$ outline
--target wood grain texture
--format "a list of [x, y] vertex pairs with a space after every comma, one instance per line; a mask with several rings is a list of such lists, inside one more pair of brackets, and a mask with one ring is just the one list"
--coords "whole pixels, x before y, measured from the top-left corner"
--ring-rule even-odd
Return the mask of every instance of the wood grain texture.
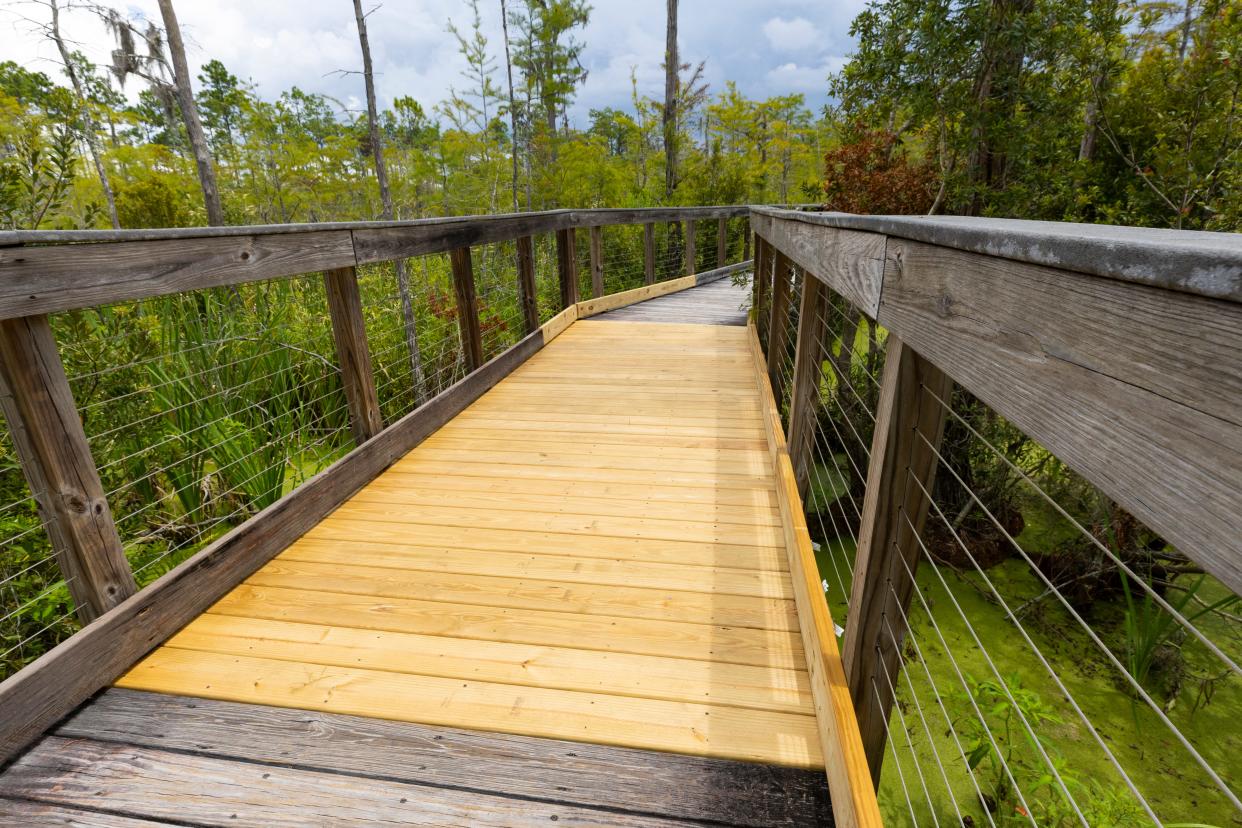
[[467, 246], [449, 252], [456, 298], [457, 318], [468, 371], [476, 370], [483, 362], [483, 346], [471, 251]]
[[543, 346], [542, 335], [538, 331], [397, 422], [271, 506], [216, 541], [99, 618], [95, 622], [0, 685], [0, 705], [7, 713], [0, 721], [0, 762], [12, 757], [50, 725], [115, 678], [323, 518], [379, 473], [475, 400]]
[[109, 812], [84, 809], [24, 800], [17, 800], [0, 797], [0, 826], [16, 828], [47, 828], [51, 826], [62, 828], [164, 828], [174, 823], [129, 817]]
[[247, 234], [216, 238], [197, 238], [38, 247], [0, 247], [0, 319], [122, 302], [198, 289], [286, 277], [356, 264], [349, 231], [337, 230], [283, 235]]
[[811, 452], [821, 401], [821, 384], [827, 327], [827, 289], [817, 279], [804, 279], [799, 313], [794, 365], [790, 393], [790, 421], [788, 449], [800, 495], [805, 495], [813, 462]]
[[66, 581], [79, 620], [86, 624], [124, 601], [136, 591], [136, 585], [117, 531], [47, 317], [39, 316], [0, 320], [0, 403], [23, 471], [36, 502], [62, 576]]
[[589, 249], [592, 291], [592, 298], [598, 298], [604, 296], [604, 277], [603, 262], [602, 229], [598, 226], [592, 226], [589, 230]]
[[578, 317], [578, 308], [576, 304], [565, 308], [542, 326], [540, 330], [544, 342], [551, 342], [577, 321]]
[[724, 824], [755, 827], [825, 825], [831, 818], [823, 777], [815, 772], [510, 735], [451, 729], [316, 712], [274, 708], [114, 689], [106, 692], [60, 726], [57, 734], [65, 738], [96, 739], [148, 748], [195, 753], [221, 760], [314, 769], [323, 768], [358, 777], [377, 777], [429, 786], [484, 790], [501, 795], [644, 815], [719, 821]]
[[576, 233], [573, 228], [556, 231], [556, 247], [558, 274], [560, 289], [561, 307], [566, 310], [580, 301], [577, 265], [577, 256]]
[[1225, 356], [1242, 352], [1242, 308], [1236, 303], [1066, 272], [917, 243], [890, 241], [879, 322], [1232, 589], [1242, 592], [1242, 427], [1242, 362]]
[[519, 300], [522, 310], [525, 334], [533, 333], [539, 326], [539, 317], [537, 303], [537, 289], [535, 279], [535, 272], [533, 239], [529, 236], [521, 236], [516, 239], [516, 250], [519, 279]]
[[355, 268], [349, 267], [326, 271], [324, 275], [325, 290], [337, 353], [342, 383], [351, 417], [351, 427], [356, 445], [360, 445], [380, 432], [384, 427], [375, 384]]
[[877, 828], [883, 824], [836, 638], [834, 625], [820, 587], [820, 579], [801, 501], [780, 422], [779, 411], [768, 380], [762, 349], [754, 326], [748, 326], [758, 388], [763, 399], [771, 452], [779, 470], [778, 495], [787, 541], [786, 545], [816, 714], [819, 738], [831, 795], [835, 824], [842, 826], [869, 826]]
[[755, 230], [798, 267], [822, 281], [874, 319], [878, 311], [883, 279], [886, 237], [881, 234], [831, 228], [806, 223], [795, 218], [780, 218], [756, 214], [751, 222]]
[[696, 287], [693, 275], [679, 278], [641, 287], [578, 303], [578, 318], [583, 319], [618, 308]]
[[903, 663], [901, 648], [920, 555], [921, 535], [931, 501], [924, 493], [933, 491], [940, 441], [947, 410], [938, 400], [949, 400], [953, 385], [946, 375], [889, 332], [861, 518], [848, 615], [850, 620], [842, 646], [843, 660], [872, 777], [878, 783], [885, 753], [895, 682]]

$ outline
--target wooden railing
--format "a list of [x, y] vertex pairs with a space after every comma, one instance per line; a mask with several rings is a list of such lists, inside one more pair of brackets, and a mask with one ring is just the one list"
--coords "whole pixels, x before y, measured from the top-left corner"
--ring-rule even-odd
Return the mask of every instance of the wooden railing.
[[[851, 573], [838, 574], [849, 597], [840, 649], [870, 771], [876, 784], [898, 722], [893, 705], [904, 664], [924, 658], [908, 628], [918, 564], [928, 553], [928, 528], [971, 555], [951, 515], [928, 518], [939, 474], [974, 498], [967, 510], [989, 508], [955, 469], [944, 470], [942, 441], [957, 386], [1011, 424], [1233, 593], [1242, 592], [1242, 316], [1242, 238], [1224, 234], [961, 218], [875, 217], [754, 208], [750, 220], [756, 236], [755, 320], [765, 347], [770, 380], [785, 417], [790, 458], [799, 489], [806, 495], [812, 477], [844, 467], [845, 492], [818, 517], [835, 525], [824, 533], [857, 542]], [[943, 685], [919, 709], [921, 727], [910, 708], [905, 713], [922, 748], [961, 725], [943, 707]], [[1229, 767], [1213, 768], [1161, 710], [1154, 709], [1229, 804], [1238, 800], [1228, 786]], [[973, 557], [963, 566], [989, 600], [1003, 605], [1014, 635], [1028, 635]], [[1155, 812], [1085, 715], [1081, 740], [1097, 742], [1150, 816]], [[860, 323], [875, 337], [888, 331], [883, 351], [865, 360], [855, 352]], [[1225, 674], [1237, 673], [1236, 659], [1188, 623], [1186, 633], [1222, 655]], [[856, 516], [846, 506], [854, 459], [862, 490]], [[1151, 699], [1140, 681], [1117, 679], [1145, 710]], [[1158, 583], [1150, 599], [1183, 623], [1192, 612], [1176, 613]], [[949, 776], [926, 766], [923, 792]], [[970, 760], [962, 753], [962, 786], [987, 748]], [[997, 520], [997, 537], [1019, 549], [1014, 534]], [[871, 359], [884, 360], [882, 373], [869, 388]], [[1084, 530], [1084, 541], [1108, 551], [1099, 534]], [[1049, 581], [1046, 594], [1057, 600], [1066, 583]], [[918, 804], [919, 781], [909, 778], [908, 796]], [[1120, 658], [1104, 652], [1100, 662], [1122, 668]], [[1061, 667], [1049, 666], [1067, 698]], [[1123, 581], [1135, 575], [1119, 560]], [[1068, 601], [1067, 617], [1084, 621]], [[825, 571], [825, 589], [839, 590]]]
[[[0, 233], [0, 402], [16, 452], [82, 630], [0, 684], [0, 763], [11, 757], [49, 726], [198, 614], [381, 471], [492, 386], [577, 316], [581, 292], [591, 292], [584, 314], [607, 309], [604, 239], [609, 227], [641, 226], [645, 261], [630, 300], [657, 294], [736, 269], [725, 260], [749, 258], [746, 206], [618, 210], [557, 210], [543, 213], [394, 222], [120, 231]], [[64, 369], [50, 315], [162, 296], [299, 277], [320, 273], [354, 450], [139, 590]], [[397, 419], [384, 422], [368, 341], [358, 268], [369, 264], [448, 253], [464, 376], [446, 387], [431, 387], [428, 400]], [[513, 242], [515, 313], [522, 338], [500, 351], [486, 343], [471, 247]], [[541, 319], [535, 249], [539, 236], [555, 237], [556, 317]], [[583, 229], [589, 238], [589, 288], [581, 285], [576, 239]], [[696, 225], [709, 222], [718, 242], [714, 257], [696, 249]], [[668, 225], [665, 267], [656, 267], [656, 225]], [[23, 608], [6, 606], [0, 614], [7, 618]]]

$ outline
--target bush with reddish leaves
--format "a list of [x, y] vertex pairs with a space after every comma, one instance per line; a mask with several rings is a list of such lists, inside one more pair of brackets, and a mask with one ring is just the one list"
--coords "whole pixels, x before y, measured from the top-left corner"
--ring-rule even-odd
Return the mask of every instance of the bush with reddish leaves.
[[825, 154], [825, 207], [830, 210], [861, 214], [926, 214], [932, 206], [938, 181], [935, 169], [925, 161], [911, 161], [900, 147], [894, 134], [880, 130], [859, 130], [856, 139]]

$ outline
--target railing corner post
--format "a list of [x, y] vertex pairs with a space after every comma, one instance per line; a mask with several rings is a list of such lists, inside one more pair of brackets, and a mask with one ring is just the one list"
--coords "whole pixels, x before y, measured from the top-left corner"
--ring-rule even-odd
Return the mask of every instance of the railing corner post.
[[519, 296], [523, 314], [525, 334], [533, 333], [539, 326], [539, 319], [535, 273], [533, 240], [531, 236], [521, 236], [516, 239], [517, 262], [519, 281]]
[[589, 247], [592, 289], [592, 298], [601, 298], [604, 294], [604, 281], [602, 239], [602, 227], [596, 225], [589, 228]]
[[690, 276], [695, 275], [697, 268], [696, 237], [696, 224], [693, 218], [687, 218], [685, 222], [685, 275]]
[[643, 224], [644, 270], [644, 285], [651, 285], [655, 283], [655, 254], [654, 225], [651, 221]]
[[574, 227], [559, 229], [556, 236], [558, 269], [560, 284], [562, 310], [580, 301], [578, 281], [576, 244], [576, 232]]
[[450, 252], [450, 258], [458, 310], [458, 319], [463, 349], [468, 369], [473, 372], [484, 363], [478, 304], [474, 279], [471, 251], [468, 246], [456, 248]]

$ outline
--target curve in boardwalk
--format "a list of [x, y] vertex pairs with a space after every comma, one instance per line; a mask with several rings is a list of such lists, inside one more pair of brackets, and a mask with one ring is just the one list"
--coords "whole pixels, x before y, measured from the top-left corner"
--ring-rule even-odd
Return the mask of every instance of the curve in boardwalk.
[[745, 284], [734, 284], [733, 280], [726, 276], [689, 289], [603, 313], [595, 319], [607, 321], [620, 321], [745, 326], [751, 299], [751, 288]]
[[124, 676], [120, 687], [215, 699], [808, 768], [823, 768], [770, 456], [747, 329], [714, 325], [579, 321]]

